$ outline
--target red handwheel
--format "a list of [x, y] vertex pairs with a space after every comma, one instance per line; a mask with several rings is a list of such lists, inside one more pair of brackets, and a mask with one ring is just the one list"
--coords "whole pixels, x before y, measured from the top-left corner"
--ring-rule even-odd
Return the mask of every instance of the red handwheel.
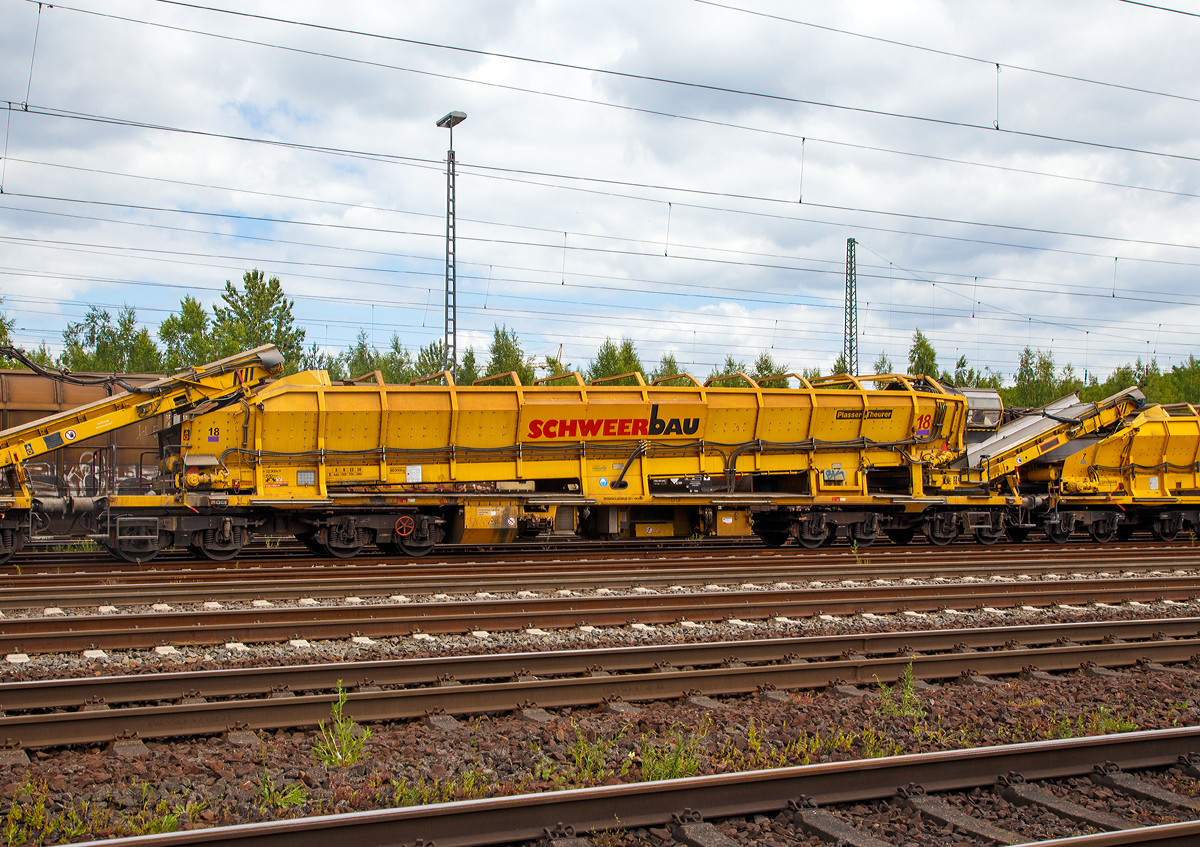
[[397, 520], [394, 529], [395, 534], [401, 537], [406, 537], [412, 534], [415, 528], [415, 523], [412, 517], [408, 515], [402, 515]]

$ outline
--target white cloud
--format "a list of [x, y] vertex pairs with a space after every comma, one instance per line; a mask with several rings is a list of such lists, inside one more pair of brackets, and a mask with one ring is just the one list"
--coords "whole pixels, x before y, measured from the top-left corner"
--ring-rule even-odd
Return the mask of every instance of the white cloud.
[[[486, 351], [494, 323], [513, 327], [530, 353], [557, 353], [582, 368], [606, 336], [634, 338], [647, 365], [669, 351], [699, 375], [731, 354], [748, 362], [763, 348], [794, 368], [831, 365], [841, 348], [845, 239], [859, 240], [860, 358], [865, 369], [882, 348], [899, 366], [916, 327], [929, 334], [947, 367], [959, 356], [1010, 374], [1024, 344], [1054, 349], [1058, 362], [1103, 373], [1140, 355], [1175, 363], [1192, 352], [1200, 304], [1193, 281], [1200, 258], [1193, 211], [1200, 189], [1200, 163], [1015, 134], [1011, 131], [1200, 157], [1200, 104], [1031, 73], [1020, 66], [1198, 98], [1194, 20], [1125, 4], [937, 2], [832, 4], [745, 0], [745, 8], [980, 58], [976, 63], [681, 0], [658, 3], [246, 3], [244, 11], [451, 46], [987, 127], [997, 118], [997, 62], [1000, 132], [734, 94], [130, 0], [90, 0], [87, 9], [133, 21], [44, 7], [26, 114], [23, 103], [38, 7], [22, 0], [0, 0], [0, 98], [19, 105], [5, 117], [9, 147], [0, 206], [0, 294], [24, 344], [53, 343], [90, 305], [133, 305], [152, 327], [190, 290], [209, 305], [225, 282], [256, 266], [281, 277], [312, 342], [342, 348], [365, 326], [382, 348], [394, 332], [413, 350], [441, 334], [446, 132], [433, 123], [452, 108], [470, 115], [454, 136], [459, 163], [459, 350]], [[173, 132], [39, 114], [50, 109], [188, 130]], [[370, 152], [366, 158], [287, 146]], [[250, 136], [282, 144], [256, 144], [213, 135]]]

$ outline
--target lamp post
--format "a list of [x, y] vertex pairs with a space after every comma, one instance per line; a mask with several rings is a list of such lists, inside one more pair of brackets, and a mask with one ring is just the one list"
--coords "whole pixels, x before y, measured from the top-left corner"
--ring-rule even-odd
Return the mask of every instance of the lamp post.
[[453, 373], [456, 369], [456, 251], [455, 227], [456, 223], [455, 200], [455, 156], [453, 146], [453, 128], [466, 119], [467, 115], [460, 111], [452, 111], [437, 121], [437, 126], [449, 129], [450, 141], [447, 159], [446, 261], [445, 268], [445, 356], [444, 369]]

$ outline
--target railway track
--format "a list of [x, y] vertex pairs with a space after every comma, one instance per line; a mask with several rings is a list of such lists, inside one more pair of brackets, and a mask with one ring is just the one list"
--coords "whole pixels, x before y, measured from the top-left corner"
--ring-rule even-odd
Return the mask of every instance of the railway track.
[[[1200, 833], [1196, 800], [1163, 790], [1145, 770], [1176, 765], [1196, 775], [1192, 755], [1200, 746], [1200, 729], [1193, 727], [811, 765], [636, 784], [630, 784], [288, 820], [144, 837], [128, 843], [146, 847], [169, 847], [186, 844], [235, 844], [241, 847], [323, 847], [332, 842], [380, 845], [436, 844], [440, 847], [480, 847], [540, 841], [548, 845], [593, 844], [593, 840], [567, 841], [579, 834], [652, 827], [690, 844], [740, 843], [714, 841], [711, 822], [769, 814], [781, 831], [870, 847], [887, 844], [869, 834], [862, 810], [884, 800], [944, 825], [950, 831], [983, 837], [983, 843], [1033, 843], [981, 817], [971, 789], [992, 789], [1008, 804], [1103, 834], [1042, 843], [1078, 847], [1148, 843], [1164, 847], [1194, 844]], [[1117, 801], [1102, 809], [1080, 803], [1078, 779], [1092, 776]], [[1133, 800], [1157, 807], [1159, 817], [1173, 822], [1146, 828], [1128, 815]]]
[[[988, 547], [966, 542], [945, 547], [919, 544], [900, 546], [885, 544], [855, 550], [841, 545], [810, 550], [794, 547], [768, 548], [750, 539], [723, 544], [721, 539], [707, 539], [703, 542], [681, 541], [672, 544], [576, 541], [550, 547], [540, 545], [492, 547], [444, 546], [423, 559], [373, 553], [349, 560], [315, 557], [304, 548], [263, 548], [236, 560], [241, 569], [336, 567], [340, 570], [386, 565], [416, 576], [472, 568], [481, 573], [502, 573], [515, 567], [527, 569], [571, 563], [603, 563], [605, 567], [636, 568], [651, 560], [663, 567], [688, 567], [692, 561], [744, 564], [749, 560], [781, 567], [817, 567], [861, 565], [866, 560], [897, 567], [937, 565], [944, 568], [974, 567], [976, 562], [989, 562], [1001, 568], [1042, 566], [1053, 571], [1100, 557], [1138, 567], [1159, 556], [1183, 562], [1200, 563], [1200, 548], [1189, 544], [1147, 541], [1098, 544], [1082, 541], [1068, 545], [1028, 543]], [[219, 571], [233, 569], [228, 562], [212, 562], [183, 554], [165, 555], [139, 565], [121, 561], [99, 551], [51, 552], [25, 549], [0, 568], [0, 576], [14, 577], [64, 574], [102, 574], [106, 578], [122, 574]]]
[[860, 613], [937, 612], [952, 608], [985, 608], [1163, 601], [1186, 603], [1200, 593], [1200, 576], [1165, 576], [1071, 581], [867, 586], [770, 590], [536, 597], [530, 598], [262, 608], [6, 618], [0, 626], [0, 653], [40, 653], [103, 649], [148, 649], [162, 645], [216, 645], [228, 643], [448, 634], [532, 629], [668, 624], [686, 620], [696, 623], [736, 620], [745, 622]]
[[145, 739], [220, 733], [233, 726], [267, 729], [313, 726], [328, 718], [338, 684], [353, 689], [346, 709], [359, 721], [411, 719], [438, 712], [460, 715], [514, 710], [529, 704], [552, 708], [589, 706], [613, 699], [648, 701], [699, 695], [741, 695], [773, 689], [812, 689], [838, 684], [891, 683], [907, 671], [920, 680], [941, 680], [982, 675], [1012, 675], [1036, 669], [1061, 672], [1087, 667], [1127, 667], [1142, 663], [1186, 663], [1200, 655], [1200, 618], [924, 631], [405, 660], [10, 683], [0, 684], [0, 700], [8, 714], [0, 718], [0, 736], [28, 748], [101, 743], [132, 733]]
[[84, 608], [89, 606], [161, 603], [246, 602], [253, 600], [296, 600], [303, 597], [333, 599], [348, 595], [372, 595], [538, 591], [651, 588], [660, 590], [681, 585], [818, 582], [967, 578], [1014, 579], [1040, 575], [1181, 573], [1200, 570], [1200, 554], [1189, 551], [1156, 553], [1105, 551], [1103, 558], [1088, 554], [1042, 558], [999, 557], [993, 552], [949, 566], [913, 556], [869, 561], [819, 558], [802, 564], [778, 564], [778, 557], [706, 557], [702, 559], [618, 559], [595, 569], [581, 568], [577, 562], [555, 559], [536, 565], [521, 561], [484, 567], [470, 564], [448, 565], [420, 570], [385, 563], [330, 567], [319, 566], [149, 571], [114, 571], [101, 577], [82, 573], [30, 574], [0, 578], [0, 611], [41, 607]]

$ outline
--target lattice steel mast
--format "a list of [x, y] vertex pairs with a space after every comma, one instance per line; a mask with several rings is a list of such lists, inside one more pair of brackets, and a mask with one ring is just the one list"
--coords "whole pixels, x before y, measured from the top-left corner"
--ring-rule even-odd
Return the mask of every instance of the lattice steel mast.
[[446, 232], [445, 297], [445, 355], [443, 368], [453, 373], [456, 369], [456, 241], [455, 179], [456, 174], [453, 144], [453, 128], [468, 117], [464, 112], [455, 111], [449, 113], [437, 122], [438, 127], [447, 128], [450, 133], [450, 142], [447, 157], [447, 199]]
[[846, 283], [843, 357], [849, 373], [855, 375], [859, 373], [857, 330], [856, 256], [855, 252], [856, 242], [854, 238], [848, 238], [847, 242], [846, 263]]

